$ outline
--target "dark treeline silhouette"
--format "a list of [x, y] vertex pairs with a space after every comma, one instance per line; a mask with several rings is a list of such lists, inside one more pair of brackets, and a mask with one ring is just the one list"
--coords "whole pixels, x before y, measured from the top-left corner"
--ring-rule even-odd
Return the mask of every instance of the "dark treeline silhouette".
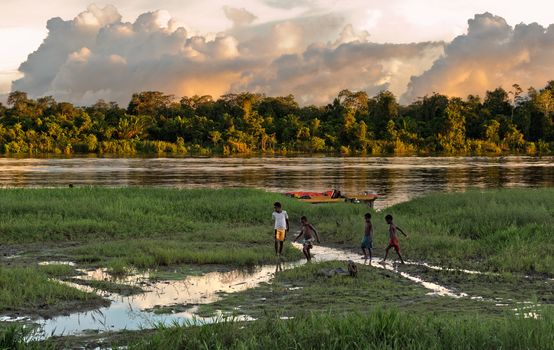
[[464, 99], [437, 94], [424, 97], [409, 105], [401, 106], [394, 95], [388, 91], [383, 91], [371, 98], [364, 92], [341, 91], [331, 104], [322, 107], [312, 106], [300, 107], [293, 96], [273, 97], [249, 93], [229, 94], [215, 100], [210, 96], [183, 97], [178, 101], [160, 92], [151, 91], [134, 94], [127, 108], [121, 108], [116, 103], [100, 101], [89, 107], [77, 107], [70, 103], [56, 101], [51, 97], [31, 99], [23, 92], [13, 92], [9, 95], [7, 107], [0, 104], [0, 152], [7, 154], [61, 154], [84, 153], [111, 154], [159, 153], [208, 155], [212, 154], [297, 153], [385, 154], [444, 154], [448, 155], [521, 153], [526, 154], [547, 154], [554, 150], [554, 80], [540, 91], [532, 88], [525, 93], [517, 84], [509, 92], [501, 88], [487, 92], [484, 98], [471, 95]]

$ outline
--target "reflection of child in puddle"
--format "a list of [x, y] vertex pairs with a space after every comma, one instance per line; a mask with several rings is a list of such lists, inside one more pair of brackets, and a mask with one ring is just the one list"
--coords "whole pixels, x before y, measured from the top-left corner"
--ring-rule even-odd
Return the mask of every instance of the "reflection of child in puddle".
[[278, 262], [276, 266], [275, 273], [280, 272], [284, 271], [283, 270], [282, 264], [281, 261], [278, 261]]

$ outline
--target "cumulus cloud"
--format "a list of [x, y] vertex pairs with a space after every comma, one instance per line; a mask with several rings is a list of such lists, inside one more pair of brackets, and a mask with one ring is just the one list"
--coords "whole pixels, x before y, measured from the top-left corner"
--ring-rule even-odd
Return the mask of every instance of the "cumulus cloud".
[[375, 44], [358, 41], [352, 41], [335, 47], [331, 45], [316, 44], [312, 45], [301, 54], [289, 55], [284, 55], [274, 60], [268, 68], [251, 79], [244, 85], [234, 86], [234, 90], [243, 90], [265, 92], [271, 95], [284, 95], [292, 93], [304, 104], [312, 103], [321, 104], [329, 103], [342, 87], [358, 91], [366, 91], [371, 95], [387, 88], [397, 94], [403, 93], [411, 75], [419, 73], [425, 68], [430, 66], [434, 60], [442, 54], [442, 44], [438, 43], [403, 44]]
[[[227, 93], [248, 90], [276, 95], [294, 93], [305, 103], [327, 103], [343, 88], [366, 90], [371, 93], [387, 87], [400, 94], [411, 75], [422, 73], [442, 52], [442, 43], [434, 43], [386, 45], [370, 43], [366, 32], [357, 32], [350, 26], [345, 26], [334, 41], [313, 43], [306, 40], [314, 33], [318, 23], [327, 23], [336, 28], [338, 21], [331, 17], [308, 20], [304, 26], [298, 21], [281, 21], [257, 30], [258, 35], [241, 35], [242, 31], [236, 28], [211, 36], [190, 35], [185, 28], [179, 27], [166, 11], [155, 11], [142, 14], [133, 23], [123, 22], [117, 9], [112, 6], [100, 7], [92, 5], [72, 20], [52, 19], [48, 23], [49, 34], [40, 47], [20, 67], [23, 77], [13, 83], [12, 89], [27, 91], [32, 96], [52, 95], [57, 98], [81, 104], [90, 104], [101, 98], [126, 103], [133, 92], [145, 90], [158, 90], [177, 95], [209, 94], [217, 96]], [[248, 25], [253, 19], [246, 10], [226, 8], [228, 15], [238, 25]]]
[[243, 8], [235, 8], [228, 6], [224, 6], [223, 9], [225, 15], [228, 19], [232, 21], [234, 26], [239, 26], [248, 25], [258, 18], [253, 14]]
[[303, 6], [309, 6], [307, 5], [313, 6], [314, 1], [312, 0], [265, 0], [264, 2], [273, 7], [280, 8], [290, 9], [291, 8]]
[[368, 42], [369, 34], [367, 31], [363, 31], [359, 33], [356, 32], [351, 24], [348, 24], [348, 25], [344, 27], [341, 33], [335, 44], [340, 44], [358, 41], [366, 42], [367, 40]]
[[236, 39], [222, 34], [210, 39], [199, 36], [189, 36], [184, 28], [177, 27], [165, 11], [158, 11], [141, 14], [134, 23], [124, 23], [116, 9], [110, 5], [101, 9], [94, 5], [69, 22], [58, 18], [50, 20], [48, 24], [49, 34], [42, 45], [19, 67], [24, 76], [13, 83], [12, 90], [28, 91], [32, 96], [50, 95], [77, 103], [90, 104], [101, 98], [126, 103], [133, 92], [150, 89], [179, 94], [224, 94], [233, 82], [239, 81], [242, 70], [248, 68], [248, 60], [240, 57]]
[[[363, 90], [371, 94], [387, 88], [407, 102], [434, 91], [456, 95], [479, 93], [502, 84], [541, 85], [554, 73], [554, 25], [546, 29], [537, 24], [510, 26], [501, 18], [486, 14], [477, 16], [469, 22], [469, 31], [448, 44], [440, 42], [426, 42], [406, 44], [372, 44], [369, 32], [359, 31], [336, 16], [324, 15], [254, 25], [255, 16], [246, 10], [227, 7], [222, 9], [234, 24], [229, 30], [211, 35], [193, 35], [180, 25], [165, 11], [144, 12], [133, 22], [124, 22], [118, 10], [112, 6], [100, 7], [92, 5], [72, 20], [54, 18], [47, 22], [48, 36], [40, 46], [18, 69], [24, 76], [13, 83], [12, 90], [23, 90], [35, 97], [47, 95], [79, 104], [92, 104], [100, 98], [126, 104], [133, 92], [148, 90], [158, 90], [178, 96], [200, 94], [220, 95], [231, 92], [250, 91], [276, 95], [295, 94], [303, 104], [323, 104], [329, 102], [341, 89]], [[332, 40], [317, 40], [318, 34], [331, 32], [335, 34]]]
[[536, 23], [528, 24], [521, 24], [511, 27], [503, 18], [495, 16], [489, 13], [485, 13], [469, 19], [468, 33], [457, 37], [445, 47], [445, 54], [433, 64], [431, 68], [422, 74], [411, 79], [407, 92], [403, 97], [403, 101], [410, 101], [418, 97], [434, 92], [438, 92], [453, 96], [465, 96], [469, 94], [482, 94], [486, 91], [501, 86], [508, 88], [517, 83], [523, 86], [542, 86], [554, 77], [554, 24], [546, 28]]

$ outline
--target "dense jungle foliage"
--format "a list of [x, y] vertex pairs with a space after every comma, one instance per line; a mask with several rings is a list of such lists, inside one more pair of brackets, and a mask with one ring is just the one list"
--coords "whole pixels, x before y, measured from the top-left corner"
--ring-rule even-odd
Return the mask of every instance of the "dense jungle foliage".
[[487, 92], [484, 98], [471, 95], [465, 99], [448, 97], [437, 93], [420, 99], [408, 105], [400, 105], [392, 92], [383, 91], [371, 98], [364, 92], [341, 91], [331, 104], [324, 106], [300, 106], [293, 96], [270, 97], [260, 94], [245, 93], [225, 95], [216, 100], [209, 96], [184, 97], [178, 100], [161, 92], [149, 91], [134, 94], [127, 108], [120, 107], [117, 103], [100, 101], [91, 106], [79, 107], [67, 102], [58, 102], [51, 97], [32, 99], [25, 93], [17, 91], [10, 94], [6, 106], [0, 104], [0, 154], [111, 154], [122, 155], [145, 154], [181, 154], [204, 155], [319, 153], [333, 153], [345, 155], [392, 155], [430, 154], [455, 155], [550, 154], [554, 149], [554, 80], [544, 88], [540, 90], [532, 88], [525, 92], [515, 84], [510, 92], [500, 88]]

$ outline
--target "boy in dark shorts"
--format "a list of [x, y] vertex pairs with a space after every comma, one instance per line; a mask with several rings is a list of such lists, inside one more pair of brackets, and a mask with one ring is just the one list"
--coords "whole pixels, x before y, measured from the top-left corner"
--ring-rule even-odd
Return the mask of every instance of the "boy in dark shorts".
[[308, 262], [310, 262], [311, 258], [310, 249], [313, 249], [314, 235], [317, 239], [317, 242], [320, 243], [320, 239], [316, 230], [308, 221], [307, 216], [301, 216], [301, 230], [298, 236], [294, 240], [295, 243], [302, 235], [304, 235], [303, 246], [303, 252]]
[[367, 262], [369, 258], [370, 264], [372, 259], [373, 237], [373, 227], [371, 221], [371, 214], [367, 212], [364, 216], [365, 222], [364, 236], [361, 245], [362, 250], [364, 255], [364, 260]]
[[389, 226], [389, 244], [386, 249], [386, 253], [384, 258], [382, 262], [383, 262], [387, 259], [390, 248], [394, 248], [398, 255], [402, 264], [404, 264], [404, 261], [400, 253], [400, 248], [398, 239], [397, 234], [397, 230], [401, 232], [405, 237], [408, 237], [400, 227], [396, 226], [393, 222], [393, 218], [390, 214], [385, 217], [386, 222]]
[[274, 211], [272, 215], [275, 222], [274, 226], [275, 240], [275, 251], [278, 256], [282, 254], [283, 247], [287, 232], [289, 228], [289, 220], [288, 215], [286, 211], [282, 210], [282, 206], [280, 202], [274, 202]]

